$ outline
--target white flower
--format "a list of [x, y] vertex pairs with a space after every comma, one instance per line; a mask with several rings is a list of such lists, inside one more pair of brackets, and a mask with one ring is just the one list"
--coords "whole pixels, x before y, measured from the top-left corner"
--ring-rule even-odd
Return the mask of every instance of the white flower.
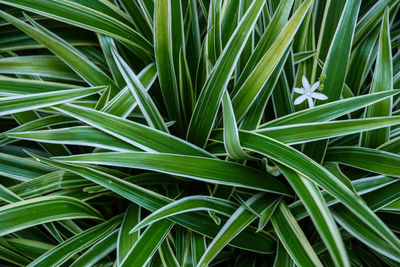
[[315, 83], [311, 86], [310, 85], [306, 77], [304, 75], [302, 78], [302, 82], [303, 88], [294, 88], [294, 90], [293, 91], [301, 95], [295, 99], [294, 104], [295, 105], [297, 105], [301, 103], [305, 100], [307, 99], [308, 103], [308, 104], [310, 108], [314, 106], [313, 98], [321, 100], [325, 100], [329, 98], [325, 95], [320, 93], [316, 93], [315, 90], [319, 89], [320, 83], [319, 81]]

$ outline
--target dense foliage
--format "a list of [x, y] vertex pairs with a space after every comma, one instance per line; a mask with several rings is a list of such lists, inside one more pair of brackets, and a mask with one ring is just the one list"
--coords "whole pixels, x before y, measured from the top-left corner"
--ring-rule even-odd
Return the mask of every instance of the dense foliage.
[[400, 0], [77, 0], [0, 0], [0, 266], [278, 266], [400, 266], [400, 89], [400, 19]]

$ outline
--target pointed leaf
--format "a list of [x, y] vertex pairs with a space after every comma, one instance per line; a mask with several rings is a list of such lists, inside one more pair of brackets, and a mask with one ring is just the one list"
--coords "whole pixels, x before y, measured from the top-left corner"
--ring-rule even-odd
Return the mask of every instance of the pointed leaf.
[[133, 72], [123, 58], [119, 55], [115, 49], [112, 49], [111, 51], [117, 66], [121, 74], [124, 78], [126, 83], [139, 106], [148, 124], [152, 127], [161, 131], [168, 132], [168, 130], [162, 117], [157, 108], [138, 78]]
[[[275, 178], [252, 168], [225, 161], [200, 157], [175, 155], [174, 154], [148, 153], [136, 152], [138, 153], [105, 153], [87, 154], [65, 157], [59, 157], [54, 159], [66, 162], [72, 162], [124, 167], [151, 170], [180, 176], [192, 179], [219, 184], [262, 190], [263, 191], [286, 195], [290, 195], [290, 190]], [[246, 177], [250, 177], [250, 179], [243, 179]]]
[[207, 81], [202, 90], [199, 98], [197, 102], [191, 119], [187, 136], [189, 141], [201, 147], [204, 147], [212, 129], [217, 113], [222, 96], [236, 65], [241, 53], [261, 11], [264, 1], [262, 0], [256, 0], [251, 5], [236, 29], [215, 65]]

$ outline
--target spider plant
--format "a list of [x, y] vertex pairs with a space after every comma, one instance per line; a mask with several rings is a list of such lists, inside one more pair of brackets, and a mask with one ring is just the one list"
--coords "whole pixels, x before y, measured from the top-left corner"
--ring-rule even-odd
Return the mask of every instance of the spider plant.
[[400, 266], [400, 89], [400, 0], [33, 0], [0, 0], [0, 266], [240, 266]]

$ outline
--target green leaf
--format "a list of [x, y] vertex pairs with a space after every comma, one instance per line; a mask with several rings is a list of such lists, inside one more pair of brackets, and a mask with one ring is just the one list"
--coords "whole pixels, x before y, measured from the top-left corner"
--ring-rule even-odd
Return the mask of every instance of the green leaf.
[[101, 95], [96, 104], [94, 108], [96, 110], [100, 110], [109, 102], [111, 91], [111, 87], [109, 86], [108, 85]]
[[106, 256], [112, 251], [115, 249], [117, 240], [118, 232], [118, 230], [115, 230], [100, 240], [89, 249], [70, 265], [72, 267], [83, 266], [87, 267], [92, 266]]
[[[397, 180], [386, 176], [374, 176], [376, 177], [371, 177], [354, 180], [352, 183], [356, 192], [361, 196], [365, 195], [378, 189], [392, 184]], [[302, 205], [300, 201], [295, 201], [289, 206], [293, 214], [298, 221], [310, 215], [309, 214]], [[321, 191], [322, 194], [328, 206], [336, 205], [339, 201], [325, 191]], [[335, 174], [337, 177], [336, 173]]]
[[267, 224], [270, 220], [275, 210], [279, 204], [281, 200], [281, 198], [277, 199], [276, 199], [272, 205], [271, 205], [266, 209], [260, 213], [259, 218], [259, 222], [257, 232], [258, 232], [265, 228]]
[[160, 257], [163, 264], [163, 266], [173, 266], [178, 267], [180, 266], [176, 258], [168, 241], [168, 239], [165, 239], [163, 243], [162, 242], [158, 250], [159, 252]]
[[331, 213], [325, 201], [316, 184], [304, 177], [303, 177], [292, 170], [279, 164], [278, 166], [301, 200], [306, 208], [315, 226], [327, 248], [336, 266], [350, 266], [350, 262], [348, 258], [344, 244], [337, 226], [334, 221]]
[[[14, 25], [25, 32], [30, 35], [38, 41], [42, 43], [68, 65], [72, 69], [92, 86], [112, 85], [113, 83], [111, 79], [105, 74], [93, 63], [87, 59], [84, 55], [71, 45], [61, 38], [40, 25], [27, 16], [27, 18], [34, 27], [30, 26], [22, 21], [4, 12], [0, 12], [0, 17], [1, 17], [9, 21]], [[115, 94], [117, 89], [114, 84], [111, 91]]]
[[154, 212], [141, 221], [131, 229], [130, 233], [134, 233], [144, 227], [155, 222], [171, 216], [183, 213], [200, 210], [211, 210], [229, 216], [235, 211], [236, 206], [232, 204], [232, 202], [222, 199], [212, 197], [202, 196], [192, 196], [190, 197], [186, 197], [175, 201], [169, 204]]
[[273, 267], [288, 267], [293, 266], [294, 263], [293, 262], [290, 256], [286, 251], [284, 247], [281, 242], [278, 241], [276, 252], [276, 256], [275, 258]]
[[2, 185], [0, 185], [0, 199], [1, 199], [9, 203], [12, 203], [17, 202], [22, 200], [24, 200], [6, 187]]
[[[0, 0], [0, 213], [11, 205], [14, 216], [3, 216], [11, 230], [2, 236], [0, 219], [0, 265], [78, 266], [232, 266], [236, 267], [275, 266], [397, 266], [400, 262], [400, 228], [396, 223], [400, 217], [400, 95], [400, 51], [399, 0], [323, 0], [97, 0]], [[315, 107], [293, 104], [293, 87], [302, 87], [301, 79], [304, 75], [312, 85], [319, 80], [318, 90], [330, 97], [326, 102], [315, 100]], [[373, 146], [364, 144], [365, 134], [386, 131], [387, 135]], [[104, 231], [82, 235], [117, 215], [118, 221]], [[384, 115], [368, 115], [367, 111], [390, 102]], [[67, 199], [68, 204], [51, 205], [48, 199]], [[19, 208], [24, 203], [34, 203], [35, 207]], [[78, 90], [93, 90], [93, 94], [82, 94]]]
[[357, 0], [356, 1], [346, 2], [338, 25], [329, 50], [322, 72], [326, 77], [323, 83], [324, 85], [323, 93], [327, 96], [330, 101], [340, 100], [340, 98], [346, 75], [346, 67], [349, 59], [352, 41], [354, 34], [356, 21], [360, 7], [361, 1]]
[[350, 213], [347, 208], [340, 207], [333, 208], [335, 220], [348, 232], [353, 236], [383, 255], [388, 257], [400, 263], [400, 258], [398, 252], [390, 246], [379, 236], [374, 233], [368, 226]]
[[[87, 154], [65, 157], [53, 158], [60, 161], [69, 162], [96, 164], [133, 168], [149, 170], [176, 175], [192, 179], [201, 181], [260, 190], [285, 195], [291, 195], [291, 192], [283, 184], [273, 177], [263, 173], [255, 169], [230, 162], [200, 157], [176, 155], [172, 154], [135, 152], [131, 153], [105, 153]], [[244, 177], [251, 177], [251, 179], [244, 179]]]
[[[361, 3], [361, 0], [357, 0], [353, 1], [346, 1], [340, 20], [337, 26], [336, 31], [329, 49], [321, 75], [324, 76], [322, 93], [326, 95], [329, 101], [335, 101], [340, 99], [345, 82], [347, 68], [350, 56], [352, 43], [358, 15]], [[322, 163], [328, 142], [328, 140], [312, 143], [307, 145], [303, 148], [303, 152], [318, 162]], [[317, 100], [316, 105], [320, 104], [321, 100]]]
[[297, 222], [284, 202], [281, 202], [274, 213], [271, 219], [274, 229], [280, 240], [288, 253], [297, 265], [302, 266], [323, 266]]
[[[351, 120], [338, 121], [296, 124], [266, 128], [254, 131], [256, 133], [267, 136], [283, 143], [291, 145], [333, 137], [352, 134], [388, 126], [400, 124], [400, 116], [393, 116], [391, 117], [371, 118], [367, 119]], [[221, 142], [222, 138], [221, 130], [215, 130], [209, 139]], [[239, 136], [241, 136], [242, 130], [239, 131]]]
[[[74, 255], [74, 254], [83, 250], [91, 245], [108, 234], [120, 224], [122, 218], [123, 217], [119, 215], [107, 221], [93, 227], [74, 236], [45, 253], [35, 260], [28, 265], [29, 267], [38, 266], [60, 266]], [[85, 256], [82, 261], [87, 260]], [[77, 265], [80, 266], [85, 266], [83, 262], [83, 265]]]
[[[97, 11], [99, 2], [91, 2], [91, 5], [84, 1], [75, 1], [66, 0], [62, 1], [32, 0], [1, 0], [0, 3], [11, 5], [20, 8], [54, 19], [110, 36], [119, 40], [136, 53], [143, 56], [145, 58], [152, 54], [152, 45], [141, 35], [134, 30], [125, 22], [120, 22], [120, 17], [116, 19], [114, 11], [113, 13], [108, 12], [104, 13], [105, 10]], [[105, 1], [100, 2], [105, 4]]]
[[305, 52], [300, 52], [293, 55], [294, 63], [297, 64], [298, 64], [311, 58], [315, 55], [316, 55], [316, 51], [303, 51]]
[[[233, 93], [236, 93], [239, 88], [245, 81], [249, 77], [251, 73], [263, 56], [270, 48], [280, 33], [287, 23], [294, 0], [285, 0], [280, 2], [272, 18], [260, 39], [258, 43], [248, 61], [246, 65], [242, 71], [237, 81], [235, 88], [233, 89]], [[228, 24], [232, 24], [232, 22], [227, 22]]]
[[383, 117], [364, 119], [324, 122], [295, 124], [261, 129], [256, 131], [258, 133], [275, 139], [288, 144], [293, 144], [302, 143], [309, 141], [352, 134], [366, 131], [371, 129], [375, 129], [400, 124], [400, 117], [394, 116], [392, 117]]
[[146, 39], [151, 39], [152, 37], [152, 23], [149, 22], [147, 17], [146, 14], [143, 14], [139, 1], [121, 0], [120, 2], [122, 7], [123, 7], [126, 12], [130, 17], [133, 23], [140, 33], [141, 33], [148, 38]]
[[[130, 90], [128, 87], [126, 87], [120, 91], [101, 111], [117, 116], [125, 118], [130, 114], [137, 105], [137, 103]], [[137, 76], [144, 87], [148, 91], [155, 80], [157, 76], [157, 70], [155, 64], [152, 63], [142, 70]]]
[[18, 266], [24, 266], [28, 265], [30, 261], [25, 257], [19, 254], [8, 248], [1, 246], [0, 247], [0, 259], [4, 260], [4, 261], [12, 263]]
[[[156, 0], [154, 10], [154, 46], [157, 70], [162, 94], [168, 114], [171, 119], [176, 121], [176, 127], [180, 135], [183, 135], [183, 124], [179, 96], [178, 86], [176, 77], [175, 68], [179, 62], [174, 62], [174, 56], [172, 34], [172, 4], [171, 0]], [[181, 25], [174, 25], [178, 27]]]
[[97, 34], [98, 39], [105, 59], [107, 63], [109, 69], [113, 78], [113, 79], [119, 88], [123, 88], [126, 84], [126, 83], [123, 77], [119, 71], [115, 61], [112, 54], [112, 49], [117, 49], [115, 41], [110, 37], [105, 35], [99, 34]]
[[235, 159], [251, 159], [251, 157], [246, 154], [241, 147], [239, 138], [239, 134], [236, 121], [234, 112], [230, 98], [229, 94], [226, 90], [222, 98], [224, 128], [223, 129], [223, 140], [225, 148], [230, 158]]
[[148, 227], [125, 257], [120, 266], [122, 267], [135, 266], [142, 266], [146, 265], [157, 250], [166, 237], [172, 227], [174, 223], [167, 220], [156, 222]]
[[399, 93], [400, 90], [395, 90], [391, 92], [382, 92], [353, 97], [328, 103], [321, 105], [308, 109], [296, 112], [283, 117], [278, 118], [264, 124], [259, 127], [260, 129], [275, 126], [288, 125], [293, 124], [328, 121], [339, 117], [383, 100], [395, 95]]
[[45, 130], [21, 132], [15, 132], [7, 133], [7, 136], [14, 138], [42, 142], [46, 143], [63, 144], [90, 146], [107, 149], [115, 151], [127, 152], [134, 151], [139, 151], [131, 145], [111, 135], [91, 127], [83, 126], [76, 126], [78, 127], [62, 128], [51, 130]]
[[121, 264], [123, 260], [128, 254], [130, 250], [134, 245], [137, 241], [139, 239], [140, 235], [139, 231], [131, 234], [129, 233], [132, 228], [140, 222], [140, 217], [141, 213], [140, 206], [133, 204], [128, 206], [126, 211], [118, 234], [117, 249], [117, 258], [118, 264]]
[[379, 34], [378, 28], [369, 35], [358, 45], [353, 50], [349, 64], [349, 68], [348, 73], [346, 79], [346, 83], [355, 95], [360, 95], [361, 88], [368, 74], [372, 67], [373, 62], [376, 58], [377, 52], [377, 42]]
[[[287, 83], [285, 83], [286, 77], [284, 72], [283, 72], [285, 64], [290, 62], [289, 53], [290, 55], [290, 49], [288, 48], [283, 55], [277, 65], [274, 69], [267, 81], [263, 86], [258, 95], [257, 95], [243, 119], [241, 125], [240, 129], [251, 130], [256, 129], [259, 125], [264, 116], [264, 112], [268, 103], [270, 96], [279, 95], [280, 98], [279, 101], [285, 101], [284, 98], [286, 99], [285, 92], [289, 92], [283, 87], [287, 85]], [[276, 116], [279, 116], [279, 112], [278, 109], [282, 108], [282, 110], [286, 109], [290, 109], [292, 105], [291, 100], [289, 100], [288, 94], [287, 97], [288, 103], [280, 104], [276, 102], [277, 97], [273, 97], [275, 112]], [[272, 90], [272, 88], [276, 88]]]
[[0, 73], [5, 74], [17, 74], [36, 75], [45, 77], [56, 78], [71, 81], [81, 81], [80, 77], [73, 72], [70, 68], [55, 56], [39, 55], [41, 56], [36, 55], [34, 56], [24, 56], [14, 57], [0, 58]]
[[[370, 90], [370, 93], [385, 91], [389, 91], [393, 89], [393, 79], [392, 81], [393, 72], [391, 51], [390, 34], [389, 9], [386, 8], [381, 26], [378, 52], [374, 74]], [[366, 147], [375, 148], [389, 140], [390, 127], [367, 132], [362, 135], [362, 145]], [[386, 99], [386, 100], [368, 107], [367, 107], [365, 116], [366, 118], [370, 117], [385, 116], [391, 115], [392, 111], [392, 99]]]
[[357, 24], [356, 31], [354, 38], [354, 44], [356, 44], [368, 35], [368, 31], [369, 32], [376, 28], [383, 16], [385, 9], [385, 8], [390, 6], [393, 7], [399, 1], [397, 0], [380, 0], [382, 1], [377, 1], [366, 13], [359, 21]]
[[98, 92], [104, 89], [106, 87], [92, 87], [86, 88], [71, 89], [53, 92], [40, 93], [17, 96], [12, 96], [8, 97], [0, 98], [0, 116], [16, 113], [24, 111], [42, 108], [51, 106], [72, 101]]
[[98, 111], [73, 105], [60, 105], [55, 108], [63, 113], [73, 117], [81, 121], [122, 140], [134, 146], [147, 151], [169, 152], [173, 153], [206, 156], [211, 156], [207, 152], [183, 140], [176, 137], [140, 124]]
[[200, 260], [206, 249], [206, 241], [204, 236], [198, 234], [193, 232], [191, 236], [192, 236], [191, 245], [191, 252], [192, 256], [193, 266], [197, 266]]
[[50, 244], [38, 241], [26, 239], [24, 238], [6, 238], [4, 239], [10, 246], [10, 247], [29, 258], [34, 259], [38, 257], [42, 254], [53, 248], [55, 246]]
[[[187, 265], [191, 263], [190, 260], [190, 243], [189, 243], [191, 236], [191, 231], [177, 225], [175, 228], [175, 242], [176, 260], [178, 261], [179, 265], [180, 266]], [[172, 258], [172, 255], [167, 255], [171, 257], [168, 258]]]
[[35, 197], [49, 193], [59, 189], [72, 188], [88, 185], [91, 183], [80, 177], [73, 174], [66, 173], [63, 171], [55, 171], [49, 173], [18, 184], [13, 186], [9, 187], [10, 190], [19, 196], [23, 198], [30, 198]]
[[[253, 221], [258, 217], [249, 211], [243, 206], [241, 206], [233, 213], [228, 221], [224, 225], [207, 248], [197, 265], [198, 266], [207, 266], [217, 255], [230, 241]], [[275, 198], [268, 198], [265, 194], [259, 193], [250, 198], [246, 203], [248, 205], [257, 212], [260, 213], [274, 205]]]
[[392, 153], [375, 149], [358, 147], [346, 147], [333, 147], [328, 149], [326, 160], [327, 161], [335, 162], [346, 165], [373, 172], [394, 176], [400, 177], [400, 156]]
[[[172, 55], [175, 72], [179, 69], [180, 55], [180, 51], [184, 52], [186, 51], [185, 47], [186, 45], [184, 27], [183, 7], [185, 4], [185, 2], [174, 0], [170, 0], [170, 12], [169, 10], [170, 18], [169, 24], [165, 25], [169, 27], [169, 29], [173, 29], [173, 34], [171, 30], [171, 35], [172, 47], [171, 45], [172, 51]], [[177, 76], [178, 77], [177, 73], [175, 73]]]
[[340, 201], [375, 231], [395, 248], [400, 251], [400, 242], [383, 222], [360, 200], [358, 196], [353, 193], [343, 182], [313, 160], [303, 154], [292, 148], [265, 136], [247, 132], [246, 138], [241, 138], [241, 143], [244, 148], [264, 155], [301, 174], [316, 183]]
[[378, 147], [377, 149], [393, 153], [398, 154], [399, 154], [400, 148], [399, 150], [400, 142], [400, 137], [397, 137], [393, 138], [387, 142]]
[[204, 147], [212, 129], [217, 113], [222, 96], [233, 72], [236, 64], [251, 32], [262, 9], [264, 2], [263, 0], [257, 0], [253, 2], [235, 30], [214, 67], [202, 90], [194, 110], [190, 123], [187, 135], [187, 139], [191, 142], [201, 147]]
[[182, 48], [179, 55], [179, 81], [180, 97], [182, 109], [184, 113], [185, 120], [188, 121], [193, 111], [195, 103], [194, 94], [194, 90], [191, 79], [190, 72], [186, 57]]
[[133, 72], [128, 65], [117, 52], [114, 48], [111, 51], [117, 66], [121, 74], [124, 78], [126, 83], [139, 106], [148, 124], [152, 127], [161, 131], [168, 132], [168, 130], [162, 117], [157, 108], [138, 78]]
[[357, 192], [354, 186], [351, 181], [341, 170], [338, 164], [327, 162], [329, 163], [324, 163], [324, 167], [338, 178], [351, 190], [355, 193], [357, 193]]
[[236, 118], [239, 120], [243, 117], [250, 107], [254, 100], [277, 66], [281, 58], [282, 58], [293, 39], [303, 20], [313, 2], [312, 0], [306, 0], [299, 8], [283, 29], [272, 45], [260, 60], [255, 68], [235, 94], [232, 99], [232, 104], [235, 111]]
[[[117, 178], [109, 174], [89, 168], [52, 161], [45, 158], [32, 155], [49, 165], [69, 171], [82, 177], [98, 184], [151, 211], [154, 211], [172, 202], [172, 200], [157, 193]], [[240, 233], [236, 238], [231, 241], [230, 245], [253, 251], [258, 251], [262, 253], [272, 252], [274, 248], [274, 240], [270, 235], [263, 231], [255, 234], [256, 229], [249, 226]], [[218, 232], [220, 227], [216, 225], [208, 215], [200, 213], [192, 213], [188, 214], [183, 214], [172, 217], [171, 219], [185, 227], [209, 237], [215, 236]]]
[[41, 162], [36, 162], [31, 159], [22, 158], [7, 154], [3, 153], [0, 153], [0, 175], [21, 181], [27, 181], [36, 177], [46, 174], [56, 170], [53, 168], [45, 165], [40, 163]]
[[7, 95], [7, 94], [11, 95], [15, 94], [19, 95], [20, 94], [28, 94], [37, 93], [50, 92], [68, 89], [79, 88], [79, 86], [65, 83], [61, 83], [51, 82], [39, 80], [31, 80], [18, 78], [14, 78], [2, 76], [0, 79], [0, 90], [1, 94]]
[[0, 225], [0, 235], [2, 236], [30, 227], [52, 221], [81, 218], [101, 219], [101, 216], [99, 212], [87, 204], [78, 200], [69, 197], [53, 196], [47, 196], [45, 197], [40, 197], [21, 201], [3, 206], [0, 209], [0, 214], [3, 219]]

